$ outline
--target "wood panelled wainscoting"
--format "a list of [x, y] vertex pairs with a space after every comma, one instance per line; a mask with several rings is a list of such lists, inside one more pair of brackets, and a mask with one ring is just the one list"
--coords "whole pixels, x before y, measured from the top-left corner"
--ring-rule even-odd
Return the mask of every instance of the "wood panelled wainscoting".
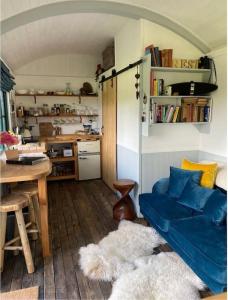
[[[80, 247], [92, 243], [96, 243], [111, 231], [117, 229], [118, 223], [112, 219], [112, 210], [113, 206], [116, 202], [116, 195], [100, 180], [92, 180], [94, 181], [77, 182], [73, 181], [53, 182], [48, 183], [50, 232], [51, 238], [53, 256], [44, 260], [42, 257], [41, 244], [37, 241], [31, 241], [31, 245], [36, 272], [32, 274], [27, 273], [26, 266], [22, 255], [14, 256], [10, 253], [5, 260], [5, 267], [1, 279], [1, 291], [4, 292], [39, 285], [39, 298], [48, 300], [59, 299], [70, 299], [94, 300], [107, 299], [111, 292], [111, 283], [99, 282], [89, 280], [84, 276], [78, 265], [78, 251]], [[160, 251], [168, 251], [169, 247], [162, 247]], [[145, 224], [142, 219], [136, 221]], [[204, 293], [204, 297], [210, 295], [210, 293]]]

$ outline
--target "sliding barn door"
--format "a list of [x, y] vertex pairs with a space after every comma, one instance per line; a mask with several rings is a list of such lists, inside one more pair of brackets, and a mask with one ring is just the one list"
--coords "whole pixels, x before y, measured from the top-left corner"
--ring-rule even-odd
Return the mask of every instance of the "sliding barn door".
[[102, 177], [104, 182], [113, 190], [113, 181], [116, 180], [116, 168], [117, 161], [116, 157], [117, 155], [116, 151], [117, 122], [117, 82], [116, 78], [103, 82], [102, 103], [102, 118], [103, 126], [102, 149]]

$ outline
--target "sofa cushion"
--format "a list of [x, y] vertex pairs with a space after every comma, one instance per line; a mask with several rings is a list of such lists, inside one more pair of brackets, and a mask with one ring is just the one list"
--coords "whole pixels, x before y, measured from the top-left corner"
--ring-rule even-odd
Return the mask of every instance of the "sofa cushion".
[[215, 190], [211, 197], [208, 200], [204, 208], [204, 214], [211, 218], [212, 222], [213, 222], [217, 225], [221, 224], [226, 219], [227, 211], [227, 195], [218, 190]]
[[218, 166], [217, 163], [211, 163], [207, 164], [197, 163], [189, 161], [186, 159], [185, 158], [182, 162], [182, 169], [189, 170], [199, 170], [203, 171], [202, 177], [200, 182], [201, 186], [208, 188], [213, 188], [214, 186]]
[[191, 217], [193, 214], [193, 210], [182, 205], [176, 202], [176, 200], [172, 198], [165, 194], [153, 194], [149, 193], [147, 194], [143, 194], [139, 196], [139, 203], [141, 212], [149, 222], [150, 219], [154, 223], [163, 231], [168, 231], [169, 228], [170, 220], [175, 220], [175, 219]]
[[179, 198], [180, 197], [187, 182], [189, 178], [192, 178], [193, 181], [197, 183], [199, 183], [202, 173], [202, 171], [195, 171], [183, 170], [179, 168], [171, 167], [170, 168], [170, 176], [168, 190], [168, 195], [171, 197], [175, 198]]
[[186, 254], [199, 265], [203, 272], [205, 272], [210, 277], [217, 282], [222, 284], [226, 284], [226, 264], [227, 260], [226, 247], [227, 244], [226, 239], [226, 226], [217, 226], [213, 223], [212, 223], [210, 218], [204, 215], [189, 218], [170, 221], [169, 235], [174, 241], [182, 250]]
[[190, 179], [189, 179], [186, 185], [185, 186], [183, 191], [178, 201], [181, 204], [189, 207], [198, 211], [202, 211], [203, 208], [210, 197], [215, 191], [216, 190], [201, 187], [201, 186]]

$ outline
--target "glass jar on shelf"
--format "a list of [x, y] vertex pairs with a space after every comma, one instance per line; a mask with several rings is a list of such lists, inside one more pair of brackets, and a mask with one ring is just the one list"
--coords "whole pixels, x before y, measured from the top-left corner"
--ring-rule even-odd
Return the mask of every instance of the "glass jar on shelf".
[[66, 83], [66, 87], [65, 92], [66, 95], [72, 95], [71, 83], [67, 82], [69, 83]]
[[49, 109], [48, 104], [43, 104], [43, 115], [47, 116], [49, 113]]

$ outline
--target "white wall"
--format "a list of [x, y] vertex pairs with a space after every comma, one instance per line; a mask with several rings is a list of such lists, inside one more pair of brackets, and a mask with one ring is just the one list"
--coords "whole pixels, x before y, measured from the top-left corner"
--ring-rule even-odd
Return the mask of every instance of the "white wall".
[[[123, 73], [118, 76], [117, 89], [118, 106], [117, 109], [117, 143], [122, 146], [135, 152], [139, 153], [139, 100], [136, 99], [136, 91], [135, 86], [136, 80], [135, 76], [136, 72], [136, 68]], [[119, 70], [125, 67], [141, 58], [141, 25], [140, 21], [130, 20], [115, 37], [116, 53], [116, 69]]]
[[208, 54], [214, 58], [215, 63], [217, 72], [217, 79], [218, 89], [212, 94], [213, 98], [213, 110], [212, 121], [209, 128], [205, 128], [205, 131], [202, 130], [200, 137], [200, 150], [222, 156], [227, 156], [227, 94], [227, 48], [223, 48], [212, 52]]
[[[195, 150], [199, 148], [200, 138], [200, 133], [198, 129], [194, 125], [190, 124], [176, 124], [172, 125], [168, 124], [163, 124], [159, 125], [154, 125], [151, 131], [151, 136], [147, 137], [142, 137], [142, 153], [165, 152], [170, 151], [174, 151]], [[142, 19], [143, 52], [145, 47], [151, 44], [157, 46], [161, 49], [168, 48], [173, 48], [173, 58], [187, 58], [198, 59], [201, 55], [200, 51], [184, 39], [171, 31], [159, 25], [150, 22]], [[188, 80], [186, 79], [181, 80], [182, 81]]]
[[[65, 90], [67, 81], [71, 83], [71, 87], [77, 94], [85, 81], [91, 82], [94, 92], [97, 92], [98, 87], [95, 81], [95, 76], [96, 66], [100, 61], [100, 57], [90, 56], [92, 55], [70, 54], [61, 55], [54, 55], [36, 60], [14, 71], [16, 83], [16, 90], [21, 89], [33, 89], [37, 90], [39, 89], [56, 91], [57, 90]], [[49, 109], [53, 104], [62, 103], [71, 105], [75, 104], [78, 108], [83, 110], [85, 106], [92, 107], [98, 110], [99, 115], [101, 115], [101, 101], [93, 98], [88, 98], [80, 104], [78, 98], [50, 97], [41, 97], [37, 98], [37, 104], [34, 104], [34, 100], [33, 97], [20, 97], [16, 97], [16, 103], [23, 105], [27, 108], [32, 107], [41, 107], [45, 103], [49, 104]], [[83, 129], [81, 122], [77, 124], [67, 125], [61, 125], [63, 133], [73, 133], [77, 130]], [[33, 135], [38, 135], [39, 133], [37, 123], [36, 125], [33, 118], [28, 121], [36, 126], [33, 129]], [[53, 118], [43, 118], [38, 121], [53, 121]], [[101, 118], [97, 118], [97, 127], [101, 127]], [[89, 120], [85, 117], [82, 121], [85, 122]]]

